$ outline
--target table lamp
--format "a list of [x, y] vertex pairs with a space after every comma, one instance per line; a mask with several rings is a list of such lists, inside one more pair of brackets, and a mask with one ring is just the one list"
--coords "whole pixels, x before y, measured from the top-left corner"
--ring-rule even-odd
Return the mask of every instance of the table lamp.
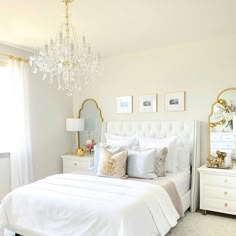
[[83, 154], [83, 149], [80, 148], [80, 136], [79, 132], [82, 131], [84, 131], [84, 119], [82, 118], [67, 118], [66, 121], [66, 130], [72, 132], [77, 132], [78, 138], [78, 146], [75, 151], [75, 154], [82, 156]]

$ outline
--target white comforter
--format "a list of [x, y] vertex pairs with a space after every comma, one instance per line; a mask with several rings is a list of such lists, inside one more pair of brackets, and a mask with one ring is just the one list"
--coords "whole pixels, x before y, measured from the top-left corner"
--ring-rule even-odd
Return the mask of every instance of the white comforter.
[[0, 208], [0, 236], [4, 227], [18, 232], [26, 236], [128, 236], [150, 236], [165, 235], [171, 227], [175, 226], [179, 217], [167, 193], [162, 187], [135, 181], [80, 175], [70, 174], [65, 174], [61, 175], [55, 175], [26, 186], [19, 188], [7, 195], [4, 199]]

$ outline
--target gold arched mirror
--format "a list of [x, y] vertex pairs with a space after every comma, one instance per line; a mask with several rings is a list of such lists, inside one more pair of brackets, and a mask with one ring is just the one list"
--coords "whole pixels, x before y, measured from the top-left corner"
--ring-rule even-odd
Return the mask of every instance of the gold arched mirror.
[[89, 98], [84, 101], [79, 111], [78, 117], [84, 119], [84, 131], [80, 133], [80, 147], [84, 147], [86, 140], [91, 139], [95, 142], [93, 143], [99, 143], [101, 138], [101, 134], [103, 118], [101, 109], [99, 107], [97, 102], [93, 99]]
[[211, 112], [208, 118], [209, 130], [209, 155], [216, 156], [216, 150], [227, 153], [227, 156], [230, 156], [235, 163], [236, 161], [236, 88], [229, 88], [222, 91], [217, 97], [216, 101], [212, 104]]

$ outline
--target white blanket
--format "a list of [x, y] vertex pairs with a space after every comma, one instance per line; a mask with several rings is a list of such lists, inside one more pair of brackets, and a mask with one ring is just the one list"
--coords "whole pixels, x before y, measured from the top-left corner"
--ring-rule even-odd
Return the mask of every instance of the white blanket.
[[175, 226], [179, 217], [166, 191], [160, 186], [156, 186], [151, 184], [127, 180], [90, 176], [70, 174], [64, 174], [62, 175], [54, 175], [26, 186], [16, 189], [5, 197], [0, 208], [0, 236], [4, 227], [15, 231], [26, 236], [112, 236], [149, 236], [165, 235], [171, 227]]

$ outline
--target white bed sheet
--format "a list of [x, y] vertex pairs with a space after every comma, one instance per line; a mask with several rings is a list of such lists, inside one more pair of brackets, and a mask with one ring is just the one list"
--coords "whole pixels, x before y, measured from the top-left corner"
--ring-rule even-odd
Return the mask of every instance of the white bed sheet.
[[129, 178], [130, 179], [134, 179], [142, 182], [146, 182], [159, 185], [160, 180], [164, 179], [173, 181], [175, 183], [176, 189], [180, 197], [181, 198], [186, 192], [190, 190], [191, 184], [191, 178], [190, 171], [188, 170], [183, 170], [175, 173], [167, 173], [165, 177], [160, 177], [157, 179], [147, 179]]
[[184, 194], [190, 190], [191, 186], [191, 177], [190, 172], [189, 170], [185, 170], [183, 171], [179, 171], [175, 173], [167, 173], [167, 176], [163, 178], [166, 178], [171, 180], [175, 183], [176, 187], [177, 190], [181, 198]]

